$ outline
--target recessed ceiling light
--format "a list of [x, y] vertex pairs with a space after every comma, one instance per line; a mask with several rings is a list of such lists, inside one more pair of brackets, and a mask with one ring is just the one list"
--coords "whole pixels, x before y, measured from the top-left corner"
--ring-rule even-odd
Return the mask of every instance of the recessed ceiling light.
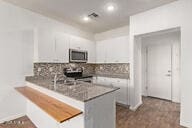
[[110, 2], [111, 3], [106, 3], [104, 7], [104, 10], [107, 12], [113, 12], [119, 9], [118, 8], [118, 7], [116, 3]]
[[112, 5], [108, 5], [107, 8], [108, 11], [111, 12], [115, 10], [115, 7]]
[[91, 19], [87, 16], [86, 16], [82, 18], [84, 19], [83, 20], [86, 22], [87, 22]]

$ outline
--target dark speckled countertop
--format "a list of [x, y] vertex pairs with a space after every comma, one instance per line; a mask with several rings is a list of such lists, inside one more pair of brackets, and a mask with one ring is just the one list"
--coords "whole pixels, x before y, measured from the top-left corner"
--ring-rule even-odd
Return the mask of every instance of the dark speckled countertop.
[[59, 93], [79, 101], [86, 102], [90, 100], [94, 99], [101, 96], [115, 91], [119, 89], [118, 88], [102, 86], [102, 85], [93, 84], [91, 83], [79, 82], [79, 84], [70, 86], [65, 85], [61, 84], [57, 84], [57, 88], [55, 89], [54, 89], [52, 80], [54, 79], [50, 78], [40, 77], [28, 76], [30, 77], [26, 77], [26, 81], [36, 85], [39, 86], [46, 88], [50, 90], [52, 90]]

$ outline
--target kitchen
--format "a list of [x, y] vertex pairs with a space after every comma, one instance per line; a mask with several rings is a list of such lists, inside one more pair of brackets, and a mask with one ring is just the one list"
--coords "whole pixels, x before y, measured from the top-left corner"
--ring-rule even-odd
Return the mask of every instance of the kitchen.
[[[178, 114], [178, 115], [173, 127], [180, 124], [187, 127], [191, 126], [190, 110], [187, 109], [192, 105], [187, 102], [190, 95], [191, 88], [187, 86], [190, 81], [187, 67], [189, 67], [190, 59], [186, 59], [187, 53], [183, 48], [190, 50], [190, 45], [186, 43], [189, 37], [186, 33], [190, 32], [190, 25], [185, 19], [190, 19], [188, 13], [192, 4], [190, 0], [183, 0], [179, 1], [171, 0], [169, 2], [155, 3], [139, 1], [135, 3], [131, 0], [125, 0], [111, 5], [109, 1], [103, 2], [98, 2], [97, 6], [92, 3], [88, 8], [85, 16], [80, 16], [75, 24], [72, 16], [77, 16], [77, 10], [72, 11], [70, 16], [65, 9], [70, 9], [74, 1], [67, 3], [71, 6], [61, 7], [65, 4], [58, 0], [58, 3], [52, 1], [39, 3], [35, 1], [31, 3], [20, 0], [6, 0], [0, 2], [0, 14], [3, 17], [0, 23], [1, 33], [0, 41], [1, 43], [1, 56], [2, 60], [1, 69], [1, 75], [0, 116], [1, 127], [22, 125], [23, 122], [13, 120], [27, 115], [28, 121], [23, 124], [32, 122], [37, 127], [51, 127], [70, 127], [74, 128], [78, 127], [91, 128], [140, 127], [145, 126], [144, 121], [148, 111], [143, 114], [141, 123], [135, 114], [145, 107], [146, 103], [156, 99], [142, 99], [140, 76], [136, 73], [140, 71], [139, 64], [137, 60], [136, 46], [134, 44], [138, 35], [176, 28], [180, 28], [181, 34], [181, 78], [185, 77], [185, 79], [181, 79], [182, 86], [181, 99], [181, 109], [178, 103], [168, 102], [178, 109], [171, 114]], [[67, 109], [74, 112], [70, 117], [57, 121], [57, 112], [61, 106], [67, 106]], [[50, 11], [54, 8], [45, 8], [46, 2], [51, 7], [60, 8], [67, 18], [63, 17], [58, 12]], [[139, 7], [140, 5], [140, 10], [125, 10], [130, 6]], [[49, 100], [59, 104], [59, 108], [44, 101]], [[163, 122], [161, 126], [169, 126], [171, 122]], [[118, 14], [126, 11], [131, 13], [122, 16]], [[177, 12], [177, 8], [180, 12], [178, 17], [175, 17]], [[151, 117], [147, 125], [154, 121]], [[50, 113], [49, 107], [56, 110]], [[114, 26], [110, 27], [109, 20]], [[129, 118], [129, 112], [131, 114], [133, 118]], [[164, 10], [169, 10], [165, 15]], [[117, 18], [121, 18], [115, 24]], [[163, 99], [158, 102], [166, 102]], [[42, 106], [41, 101], [46, 105]], [[156, 17], [157, 13], [161, 17]], [[65, 111], [63, 116], [66, 117]], [[185, 10], [186, 4], [188, 8]], [[109, 17], [113, 17], [112, 21]], [[156, 23], [152, 20], [156, 19]], [[39, 101], [37, 97], [41, 97]], [[67, 21], [71, 18], [73, 20]]]
[[[94, 59], [93, 54], [89, 54], [94, 49], [88, 49], [92, 44], [84, 39], [71, 37], [63, 34], [60, 38], [56, 38], [55, 43], [55, 52], [56, 56], [53, 60], [53, 62], [46, 63], [34, 63], [34, 77], [26, 77], [27, 87], [38, 89], [38, 91], [42, 92], [53, 97], [57, 97], [47, 93], [36, 86], [36, 85], [40, 85], [41, 87], [45, 87], [51, 90], [55, 90], [60, 93], [73, 99], [68, 103], [65, 99], [63, 102], [82, 111], [84, 114], [80, 122], [85, 122], [85, 124], [82, 123], [82, 126], [78, 123], [78, 127], [96, 127], [94, 124], [100, 124], [100, 127], [115, 127], [115, 123], [108, 123], [111, 122], [115, 122], [115, 112], [114, 95], [116, 95], [117, 103], [127, 106], [129, 105], [128, 98], [128, 68], [129, 64], [124, 62], [118, 64], [117, 61], [121, 62], [122, 61], [117, 59], [120, 57], [112, 56], [115, 58], [108, 65], [107, 62], [111, 60], [105, 60], [100, 63], [107, 63], [105, 64], [92, 64], [88, 62]], [[34, 122], [40, 122], [36, 120], [38, 118], [35, 115], [28, 113], [28, 117], [39, 127], [54, 127], [54, 125], [47, 123], [43, 125], [44, 120], [48, 120], [44, 117], [40, 124]], [[87, 84], [82, 84], [81, 81], [96, 84], [104, 85], [108, 88], [103, 88], [92, 85], [94, 89], [91, 89], [91, 85]], [[70, 124], [68, 126], [63, 123], [61, 127], [77, 127]], [[67, 50], [63, 51], [58, 44], [62, 44]], [[109, 112], [109, 116], [114, 117], [111, 119], [109, 118], [105, 119], [105, 116], [108, 115]], [[108, 109], [101, 109], [99, 104], [102, 104], [102, 108], [105, 108], [105, 104]], [[77, 102], [76, 100], [85, 102], [83, 104], [78, 102], [74, 104], [73, 102]], [[68, 42], [66, 42], [70, 39], [69, 48], [66, 47]], [[94, 107], [90, 108], [92, 104], [88, 102], [94, 102]], [[125, 37], [121, 37], [119, 40], [128, 39]], [[61, 87], [63, 85], [70, 86], [67, 88]], [[71, 119], [70, 122], [73, 124], [77, 124]], [[111, 98], [107, 98], [108, 95], [112, 95]], [[94, 118], [94, 123], [89, 122], [89, 120], [92, 121]], [[100, 114], [94, 116], [95, 112]], [[47, 54], [50, 54], [50, 51], [46, 51]], [[65, 56], [59, 56], [60, 55], [67, 55], [67, 59]], [[97, 118], [101, 119], [96, 123]], [[41, 48], [49, 49], [45, 46]], [[59, 63], [65, 61], [66, 58], [66, 63]], [[114, 94], [115, 90], [118, 93]], [[120, 41], [125, 44], [126, 42]], [[77, 41], [80, 45], [76, 44]], [[81, 44], [85, 43], [85, 45]], [[59, 55], [56, 53], [60, 53]], [[43, 62], [43, 60], [39, 61]], [[87, 119], [88, 117], [91, 119]]]

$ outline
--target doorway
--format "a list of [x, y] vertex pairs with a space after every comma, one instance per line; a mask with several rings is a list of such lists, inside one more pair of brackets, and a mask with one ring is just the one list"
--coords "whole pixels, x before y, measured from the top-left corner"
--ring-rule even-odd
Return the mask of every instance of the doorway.
[[175, 102], [180, 103], [180, 50], [180, 32], [177, 28], [176, 30], [166, 31], [154, 33], [146, 35], [142, 35], [140, 38], [141, 52], [141, 91], [143, 96], [149, 96], [162, 99], [169, 100]]

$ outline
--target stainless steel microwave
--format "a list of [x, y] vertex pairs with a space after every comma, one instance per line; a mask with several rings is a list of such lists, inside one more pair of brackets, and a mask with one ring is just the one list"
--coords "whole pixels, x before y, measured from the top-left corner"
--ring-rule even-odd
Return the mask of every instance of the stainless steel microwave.
[[88, 52], [86, 51], [73, 49], [69, 49], [69, 62], [77, 62], [86, 63], [88, 60]]

